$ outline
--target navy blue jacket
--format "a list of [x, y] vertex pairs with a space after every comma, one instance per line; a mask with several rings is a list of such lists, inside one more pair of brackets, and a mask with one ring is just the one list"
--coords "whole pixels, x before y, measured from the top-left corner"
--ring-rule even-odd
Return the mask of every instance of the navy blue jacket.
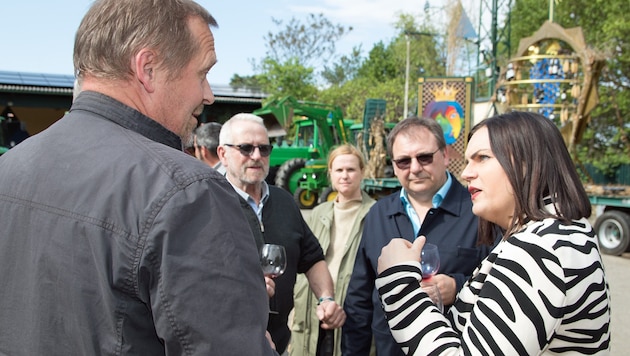
[[[411, 222], [406, 213], [400, 198], [399, 191], [377, 201], [366, 217], [362, 238], [357, 255], [344, 306], [347, 316], [342, 335], [342, 350], [344, 356], [369, 354], [373, 335], [378, 355], [404, 355], [393, 338], [383, 312], [375, 285], [378, 258], [383, 247], [389, 243], [392, 238], [402, 237], [410, 241], [414, 240], [416, 236]], [[456, 279], [457, 291], [461, 288], [472, 272], [490, 252], [490, 246], [477, 246], [477, 235], [478, 219], [472, 212], [472, 203], [467, 189], [453, 177], [452, 184], [440, 207], [430, 209], [424, 219], [418, 235], [425, 235], [428, 242], [435, 244], [439, 248], [441, 264], [438, 273], [447, 274]]]

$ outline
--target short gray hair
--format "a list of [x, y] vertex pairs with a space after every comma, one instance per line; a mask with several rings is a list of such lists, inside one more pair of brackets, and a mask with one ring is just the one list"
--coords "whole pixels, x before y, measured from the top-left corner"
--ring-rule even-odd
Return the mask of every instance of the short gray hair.
[[219, 141], [221, 146], [228, 143], [233, 144], [233, 142], [229, 142], [232, 140], [232, 126], [239, 122], [243, 122], [245, 121], [257, 123], [266, 129], [264, 124], [264, 120], [260, 117], [256, 115], [248, 113], [240, 113], [233, 116], [227, 121], [223, 125], [221, 131]]
[[219, 141], [219, 136], [222, 126], [220, 123], [214, 122], [210, 122], [201, 124], [194, 132], [196, 139], [197, 146], [201, 146], [206, 147], [215, 157]]

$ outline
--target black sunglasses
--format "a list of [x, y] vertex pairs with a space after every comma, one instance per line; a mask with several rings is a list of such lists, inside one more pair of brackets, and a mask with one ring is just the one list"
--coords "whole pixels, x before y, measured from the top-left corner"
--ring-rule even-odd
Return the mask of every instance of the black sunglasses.
[[225, 144], [225, 146], [237, 148], [242, 155], [250, 157], [254, 152], [256, 148], [258, 148], [261, 156], [264, 157], [268, 157], [271, 153], [273, 146], [269, 144], [263, 145], [241, 144], [236, 145], [232, 144]]
[[[441, 149], [439, 148], [432, 153], [425, 153], [416, 155], [415, 157], [419, 164], [423, 166], [433, 163], [433, 159], [435, 154]], [[404, 170], [410, 168], [412, 161], [412, 157], [404, 157], [406, 158], [395, 159], [391, 159], [396, 165], [399, 169]]]

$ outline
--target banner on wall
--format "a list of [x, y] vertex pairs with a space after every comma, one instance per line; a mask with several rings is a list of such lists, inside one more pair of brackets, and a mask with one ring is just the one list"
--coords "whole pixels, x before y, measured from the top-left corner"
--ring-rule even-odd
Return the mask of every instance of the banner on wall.
[[465, 166], [463, 156], [472, 120], [473, 81], [473, 77], [420, 77], [418, 81], [418, 116], [426, 117], [435, 119], [442, 127], [450, 158], [449, 169], [457, 178]]

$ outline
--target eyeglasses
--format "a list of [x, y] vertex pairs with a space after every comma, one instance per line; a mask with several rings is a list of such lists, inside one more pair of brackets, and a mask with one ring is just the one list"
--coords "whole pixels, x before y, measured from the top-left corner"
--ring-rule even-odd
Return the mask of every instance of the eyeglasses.
[[263, 145], [241, 144], [236, 145], [232, 144], [224, 144], [226, 146], [238, 149], [240, 153], [244, 156], [251, 156], [254, 152], [257, 147], [259, 152], [262, 157], [268, 157], [271, 153], [273, 146], [269, 144]]
[[[416, 155], [415, 157], [419, 164], [423, 166], [433, 163], [433, 159], [435, 154], [441, 149], [439, 148], [432, 153], [425, 153]], [[403, 158], [392, 160], [396, 165], [399, 169], [404, 170], [410, 168], [412, 161], [412, 156]]]

